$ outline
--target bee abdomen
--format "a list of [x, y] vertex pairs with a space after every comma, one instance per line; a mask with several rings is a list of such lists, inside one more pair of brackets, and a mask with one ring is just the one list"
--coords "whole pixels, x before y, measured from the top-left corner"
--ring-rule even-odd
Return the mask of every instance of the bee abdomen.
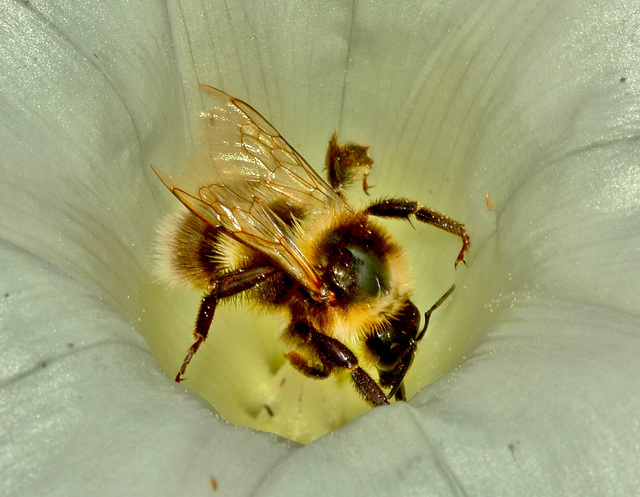
[[159, 246], [159, 256], [166, 271], [177, 280], [191, 287], [199, 289], [207, 289], [213, 275], [219, 272], [220, 266], [218, 245], [224, 232], [199, 218], [190, 211], [182, 210], [166, 219]]

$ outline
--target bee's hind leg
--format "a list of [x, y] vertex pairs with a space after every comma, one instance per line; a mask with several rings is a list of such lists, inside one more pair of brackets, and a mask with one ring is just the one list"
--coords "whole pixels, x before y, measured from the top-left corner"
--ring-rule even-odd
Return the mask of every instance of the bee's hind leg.
[[274, 274], [277, 270], [270, 266], [261, 266], [259, 267], [236, 270], [212, 279], [208, 291], [202, 298], [197, 317], [193, 334], [195, 341], [189, 349], [175, 378], [178, 383], [182, 381], [187, 367], [198, 350], [207, 337], [218, 301], [245, 291], [255, 286]]
[[307, 351], [315, 357], [311, 362], [296, 352], [290, 352], [286, 357], [296, 369], [307, 376], [318, 378], [325, 378], [336, 368], [343, 368], [350, 371], [351, 378], [358, 391], [369, 404], [374, 407], [390, 404], [387, 397], [380, 387], [370, 375], [360, 367], [357, 358], [349, 348], [341, 342], [315, 330], [308, 324], [304, 322], [295, 322], [289, 328], [288, 333], [299, 342], [300, 349]]
[[197, 317], [193, 335], [196, 340], [188, 350], [187, 354], [175, 378], [176, 382], [180, 383], [188, 365], [202, 343], [206, 340], [215, 310], [218, 298], [215, 294], [205, 294], [202, 298]]

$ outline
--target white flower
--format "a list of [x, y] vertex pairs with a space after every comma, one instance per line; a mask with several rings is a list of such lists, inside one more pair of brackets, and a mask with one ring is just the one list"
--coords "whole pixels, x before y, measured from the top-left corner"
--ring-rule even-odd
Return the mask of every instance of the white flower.
[[[2, 495], [212, 495], [213, 476], [219, 495], [627, 495], [639, 492], [640, 331], [640, 155], [639, 151], [640, 13], [634, 1], [416, 2], [392, 6], [341, 2], [102, 4], [76, 2], [4, 2], [0, 11], [0, 353], [0, 463]], [[156, 224], [171, 202], [148, 166], [180, 167], [197, 125], [201, 82], [212, 84], [252, 103], [314, 164], [321, 164], [327, 138], [336, 126], [343, 137], [369, 144], [376, 163], [371, 179], [374, 195], [407, 195], [465, 222], [473, 236], [468, 268], [452, 269], [456, 242], [423, 225], [403, 236], [412, 252], [420, 307], [428, 306], [455, 279], [459, 288], [432, 328], [407, 381], [415, 391], [460, 359], [460, 367], [420, 391], [410, 403], [375, 409], [307, 446], [225, 423], [201, 400], [159, 370], [184, 352], [184, 339], [167, 334], [196, 315], [179, 309], [193, 297], [172, 295], [149, 281], [150, 246]], [[275, 341], [261, 345], [281, 350]]]

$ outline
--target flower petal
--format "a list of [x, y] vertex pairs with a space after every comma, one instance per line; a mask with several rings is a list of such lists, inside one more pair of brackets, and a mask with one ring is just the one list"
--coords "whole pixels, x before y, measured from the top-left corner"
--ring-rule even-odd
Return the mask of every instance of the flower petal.
[[[627, 494], [638, 488], [638, 366], [638, 211], [638, 43], [633, 30], [638, 18], [634, 2], [504, 2], [442, 4], [364, 5], [328, 4], [272, 9], [219, 4], [168, 6], [170, 22], [156, 5], [123, 6], [8, 4], [0, 14], [1, 52], [0, 162], [5, 180], [0, 186], [2, 253], [0, 302], [3, 393], [3, 473], [10, 494], [85, 493], [210, 494], [213, 476], [221, 492], [286, 495], [463, 493], [567, 495]], [[373, 145], [378, 185], [444, 210], [469, 223], [473, 239], [469, 270], [444, 270], [447, 254], [419, 258], [417, 274], [441, 273], [416, 298], [426, 303], [442, 282], [460, 277], [456, 295], [434, 322], [422, 352], [435, 348], [451, 330], [481, 338], [460, 369], [421, 391], [411, 403], [376, 409], [302, 449], [274, 437], [230, 426], [212, 415], [208, 407], [163, 376], [130, 321], [155, 327], [160, 295], [146, 286], [145, 260], [160, 202], [148, 188], [149, 162], [179, 163], [187, 146], [181, 141], [196, 120], [197, 83], [205, 81], [234, 92], [237, 81], [247, 85], [244, 97], [270, 117], [296, 146], [305, 142], [300, 123], [315, 136], [328, 135], [337, 122], [344, 135]], [[427, 365], [418, 358], [409, 378], [415, 389], [428, 382]], [[323, 139], [304, 155], [321, 164]], [[493, 212], [484, 206], [487, 192], [495, 202]], [[427, 237], [409, 247], [419, 253]], [[184, 96], [172, 82], [185, 81]]]

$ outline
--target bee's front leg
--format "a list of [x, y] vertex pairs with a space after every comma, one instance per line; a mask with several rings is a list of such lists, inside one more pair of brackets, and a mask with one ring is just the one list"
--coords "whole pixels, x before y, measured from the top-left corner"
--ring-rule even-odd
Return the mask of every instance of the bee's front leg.
[[366, 214], [382, 217], [410, 220], [409, 216], [414, 215], [417, 220], [434, 226], [457, 236], [462, 240], [462, 246], [455, 263], [456, 267], [461, 262], [466, 263], [464, 257], [470, 246], [470, 238], [463, 223], [458, 222], [439, 212], [420, 205], [417, 201], [401, 198], [393, 198], [391, 199], [382, 199], [374, 202], [365, 209]]
[[[329, 375], [334, 368], [343, 368], [350, 371], [352, 381], [360, 393], [368, 403], [374, 407], [391, 404], [380, 387], [366, 371], [361, 368], [355, 355], [349, 348], [340, 341], [316, 331], [308, 324], [304, 322], [296, 322], [289, 327], [289, 333], [299, 340], [302, 349], [312, 353], [315, 359], [314, 361], [305, 360], [302, 355], [295, 352], [287, 353], [287, 358], [295, 368], [305, 375], [318, 378], [323, 378]], [[322, 366], [315, 366], [317, 362]]]
[[269, 266], [261, 266], [256, 268], [241, 269], [212, 278], [208, 291], [202, 298], [193, 333], [195, 341], [188, 351], [178, 373], [174, 379], [178, 383], [182, 381], [187, 367], [198, 350], [207, 337], [218, 301], [245, 291], [255, 286], [274, 274], [276, 269]]

